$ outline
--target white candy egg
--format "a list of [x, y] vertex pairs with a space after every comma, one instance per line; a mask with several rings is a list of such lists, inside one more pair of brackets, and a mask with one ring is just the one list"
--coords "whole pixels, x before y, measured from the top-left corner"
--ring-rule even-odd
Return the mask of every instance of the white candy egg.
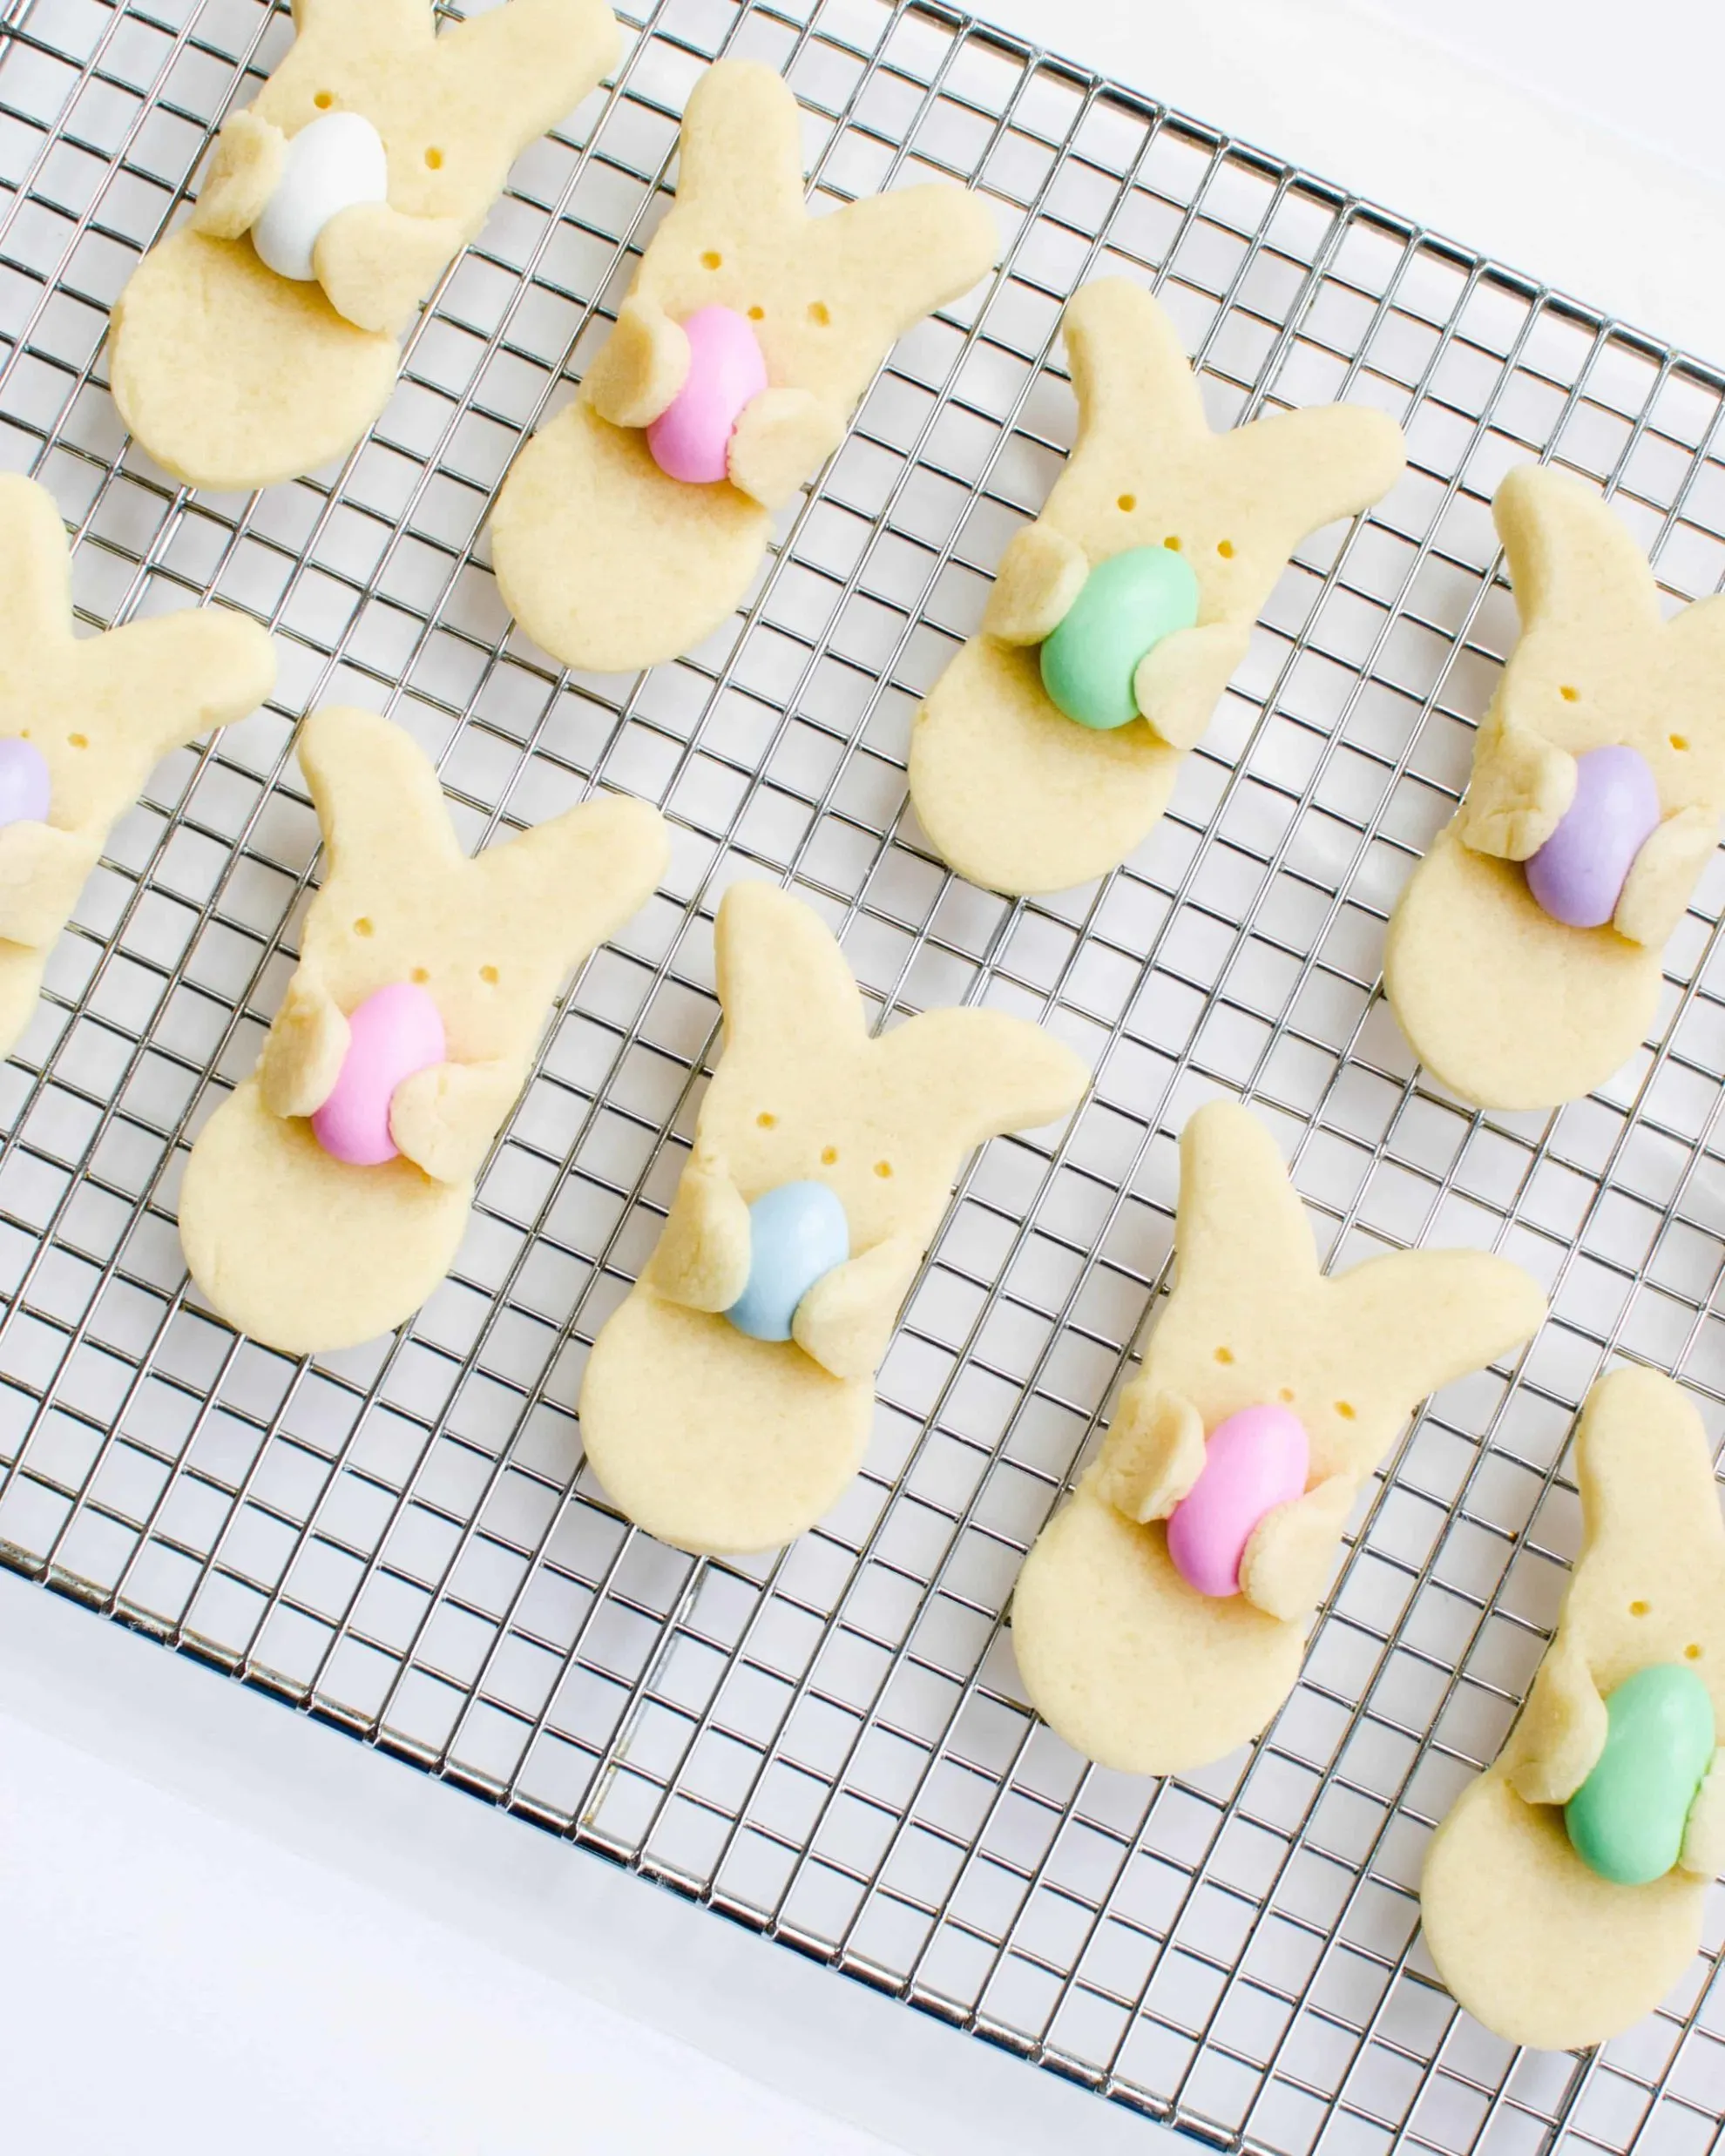
[[386, 201], [388, 194], [388, 161], [382, 140], [370, 121], [356, 112], [334, 112], [314, 120], [288, 140], [281, 180], [251, 229], [256, 253], [275, 274], [297, 281], [314, 280], [313, 249], [326, 224], [339, 212], [357, 204]]

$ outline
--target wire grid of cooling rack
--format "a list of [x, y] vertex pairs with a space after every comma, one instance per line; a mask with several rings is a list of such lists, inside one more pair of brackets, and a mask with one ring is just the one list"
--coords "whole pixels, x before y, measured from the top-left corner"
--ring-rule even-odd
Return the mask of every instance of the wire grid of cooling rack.
[[[268, 710], [159, 770], [53, 956], [44, 1008], [5, 1072], [0, 1201], [0, 1535], [4, 1561], [770, 1933], [1159, 2116], [1254, 2149], [1492, 2149], [1714, 2147], [1725, 2052], [1719, 1898], [1691, 1977], [1661, 2014], [1591, 2058], [1516, 2054], [1453, 2010], [1417, 1944], [1415, 1884], [1431, 1823], [1501, 1739], [1542, 1649], [1578, 1531], [1566, 1449], [1574, 1406], [1616, 1353], [1678, 1372], [1715, 1424], [1725, 1390], [1720, 1104], [1725, 1021], [1717, 862], [1671, 949], [1655, 1038], [1613, 1085], [1551, 1118], [1469, 1116], [1422, 1080], [1376, 991], [1386, 908], [1451, 806], [1512, 623], [1485, 504], [1508, 463], [1548, 455], [1611, 486], [1675, 603], [1715, 589], [1725, 564], [1721, 377], [1331, 187], [940, 10], [862, 0], [667, 0], [633, 29], [619, 81], [534, 151], [411, 339], [402, 388], [373, 435], [341, 468], [254, 498], [188, 495], [127, 443], [103, 382], [105, 318], [136, 257], [172, 215], [212, 131], [289, 35], [263, 0], [25, 0], [1, 21], [0, 461], [44, 478], [77, 533], [76, 595], [89, 624], [218, 594], [275, 630], [282, 678]], [[1449, 1389], [1401, 1443], [1361, 1516], [1298, 1689], [1260, 1747], [1166, 1784], [1088, 1770], [1027, 1713], [1002, 1619], [1018, 1565], [1127, 1374], [1167, 1267], [1178, 1125], [1214, 1091], [1245, 1093], [1275, 1125], [1336, 1254], [1454, 1240], [1509, 1251], [1550, 1285], [1555, 1316], [1519, 1366]], [[573, 1403], [585, 1348], [652, 1247], [714, 1046], [710, 916], [728, 880], [788, 879], [829, 917], [881, 1014], [971, 998], [1040, 1015], [1095, 1061], [1097, 1091], [1070, 1131], [991, 1146], [964, 1177], [886, 1365], [865, 1473], [822, 1528], [761, 1561], [693, 1563], [626, 1529], [582, 1467]], [[491, 1164], [453, 1278], [398, 1339], [300, 1366], [237, 1338], [187, 1298], [172, 1215], [186, 1145], [254, 1054], [289, 967], [316, 831], [289, 755], [294, 715], [343, 697], [389, 712], [432, 750], [471, 841], [610, 785], [661, 801], [677, 834], [666, 889], [584, 972]], [[944, 173], [985, 189], [1011, 244], [1000, 276], [898, 348], [818, 492], [788, 517], [743, 614], [695, 655], [635, 681], [571, 678], [511, 628], [486, 564], [484, 510], [523, 435], [569, 395], [663, 203], [678, 111], [700, 64], [723, 51], [769, 57], [796, 86], [822, 197]], [[1106, 268], [1155, 282], [1200, 359], [1213, 421], [1348, 394], [1408, 425], [1410, 473], [1369, 521], [1302, 550], [1159, 831], [1099, 889], [1010, 905], [947, 875], [903, 806], [910, 715], [978, 612], [1003, 542], [1044, 496], [1072, 425], [1055, 333], [1065, 295]]]

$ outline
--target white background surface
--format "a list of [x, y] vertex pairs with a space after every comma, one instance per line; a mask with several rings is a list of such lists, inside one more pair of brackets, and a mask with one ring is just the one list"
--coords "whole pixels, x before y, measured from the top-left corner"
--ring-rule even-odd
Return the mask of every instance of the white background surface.
[[[8, 1578], [0, 1581], [0, 2087], [10, 2146], [134, 2155], [488, 2156], [699, 2150], [702, 2156], [875, 2156], [888, 2146], [956, 2156], [1057, 2148], [1097, 2156], [1155, 2145], [1156, 2131], [521, 1828]], [[1716, 118], [1725, 38], [1716, 0], [1448, 0], [1439, 19], [1425, 0], [1214, 0], [1207, 6], [1095, 0], [992, 0], [994, 17], [1454, 236], [1716, 358], [1725, 353], [1725, 139]]]

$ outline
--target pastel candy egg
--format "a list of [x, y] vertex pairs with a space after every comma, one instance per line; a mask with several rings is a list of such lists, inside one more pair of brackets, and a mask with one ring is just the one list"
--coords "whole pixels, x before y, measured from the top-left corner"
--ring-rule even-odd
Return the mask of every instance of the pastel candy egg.
[[1253, 1530], [1268, 1512], [1303, 1495], [1309, 1465], [1309, 1439], [1299, 1417], [1284, 1406], [1270, 1405], [1248, 1408], [1225, 1419], [1208, 1436], [1204, 1466], [1195, 1484], [1167, 1519], [1167, 1536], [1169, 1557], [1184, 1579], [1201, 1594], [1230, 1597], [1240, 1591], [1240, 1565]]
[[768, 371], [760, 344], [747, 317], [715, 303], [698, 310], [681, 323], [690, 350], [688, 375], [675, 400], [646, 430], [649, 450], [659, 467], [674, 480], [710, 484], [727, 478], [728, 446], [739, 416], [748, 402], [768, 387]]
[[1040, 664], [1043, 686], [1059, 710], [1081, 725], [1100, 731], [1119, 728], [1140, 715], [1133, 694], [1133, 675], [1141, 660], [1162, 638], [1196, 624], [1199, 608], [1198, 579], [1184, 555], [1161, 545], [1126, 551], [1092, 567], [1072, 607], [1041, 647]]
[[384, 202], [388, 196], [388, 159], [381, 137], [370, 121], [357, 112], [331, 112], [315, 119], [288, 139], [279, 183], [251, 229], [257, 255], [277, 274], [299, 282], [315, 280], [313, 249], [325, 226], [338, 212], [358, 204]]
[[20, 821], [47, 821], [51, 807], [51, 787], [47, 763], [33, 743], [18, 738], [0, 739], [0, 827]]
[[725, 1314], [739, 1330], [760, 1341], [785, 1342], [792, 1338], [792, 1321], [798, 1304], [817, 1280], [847, 1260], [850, 1254], [848, 1224], [842, 1200], [827, 1186], [813, 1179], [783, 1184], [762, 1194], [749, 1208], [751, 1240], [750, 1271], [743, 1293]]
[[335, 1089], [312, 1118], [313, 1132], [326, 1152], [349, 1166], [379, 1166], [398, 1153], [389, 1129], [389, 1105], [398, 1085], [416, 1072], [445, 1060], [446, 1037], [437, 1006], [427, 990], [415, 983], [396, 983], [375, 991], [348, 1015], [349, 1044]]
[[1635, 857], [1662, 818], [1657, 785], [1647, 760], [1631, 746], [1602, 746], [1577, 758], [1577, 787], [1573, 802], [1552, 836], [1526, 862], [1527, 885], [1539, 905], [1553, 918], [1577, 928], [1596, 928], [1610, 922]]
[[1695, 1673], [1681, 1664], [1646, 1667], [1620, 1684], [1607, 1698], [1607, 1734], [1601, 1755], [1564, 1811], [1570, 1842], [1588, 1869], [1613, 1883], [1639, 1886], [1661, 1877], [1678, 1862], [1690, 1809], [1715, 1756], [1715, 1713], [1708, 1686]]

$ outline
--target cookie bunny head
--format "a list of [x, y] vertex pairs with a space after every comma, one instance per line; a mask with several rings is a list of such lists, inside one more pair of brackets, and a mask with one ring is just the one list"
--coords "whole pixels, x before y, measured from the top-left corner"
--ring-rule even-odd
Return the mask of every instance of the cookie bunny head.
[[1078, 443], [1038, 520], [1077, 542], [1093, 563], [1129, 550], [1160, 546], [1181, 554], [1194, 572], [1199, 590], [1198, 622], [1248, 625], [1255, 618], [1297, 545], [1309, 532], [1370, 506], [1393, 486], [1405, 462], [1402, 432], [1385, 414], [1343, 403], [1281, 413], [1215, 434], [1209, 429], [1195, 378], [1173, 322], [1148, 291], [1116, 276], [1086, 284], [1067, 304], [1063, 332], [1079, 413]]
[[1715, 817], [1725, 809], [1725, 597], [1700, 600], [1665, 620], [1653, 573], [1635, 539], [1593, 487], [1565, 471], [1525, 463], [1509, 470], [1493, 497], [1493, 517], [1505, 551], [1520, 626], [1482, 737], [1482, 754], [1500, 734], [1532, 735], [1573, 756], [1603, 747], [1626, 745], [1638, 750], [1652, 770], [1664, 814], [1695, 807]]
[[434, 768], [406, 733], [384, 719], [360, 710], [328, 708], [307, 720], [298, 750], [325, 835], [326, 872], [304, 926], [298, 993], [302, 1005], [309, 982], [327, 1003], [349, 1013], [381, 988], [406, 981], [426, 990], [437, 1005], [451, 1063], [524, 1064], [539, 1037], [546, 1010], [570, 968], [629, 916], [659, 878], [667, 850], [663, 821], [646, 804], [622, 796], [602, 796], [468, 859], [457, 839]]
[[[193, 609], [144, 620], [88, 639], [73, 635], [70, 551], [58, 511], [46, 490], [20, 476], [0, 476], [0, 738], [28, 742], [46, 766], [49, 799], [46, 823], [84, 846], [66, 909], [114, 819], [132, 803], [152, 767], [170, 750], [250, 712], [268, 694], [275, 674], [270, 637], [261, 626], [225, 608]], [[15, 927], [0, 925], [8, 940], [17, 940]]]
[[877, 1037], [868, 1034], [862, 997], [837, 943], [813, 910], [772, 886], [752, 882], [732, 888], [721, 903], [716, 926], [717, 986], [725, 1017], [724, 1052], [700, 1108], [696, 1157], [719, 1159], [746, 1200], [788, 1182], [823, 1182], [842, 1200], [854, 1252], [903, 1235], [922, 1247], [937, 1220], [964, 1156], [989, 1137], [1063, 1118], [1082, 1095], [1089, 1077], [1078, 1056], [1030, 1022], [994, 1011], [951, 1008], [916, 1016]]
[[707, 69], [691, 93], [683, 120], [675, 203], [652, 237], [631, 294], [678, 321], [712, 304], [726, 306], [752, 323], [773, 384], [805, 389], [841, 412], [849, 411], [891, 344], [930, 309], [970, 288], [993, 264], [1000, 245], [992, 218], [978, 198], [957, 186], [931, 184], [862, 199], [818, 218], [806, 213], [797, 101], [780, 76], [757, 62], [722, 61]]
[[513, 0], [437, 31], [431, 0], [294, 0], [294, 41], [250, 109], [289, 138], [330, 112], [360, 113], [375, 127], [388, 155], [389, 204], [414, 218], [453, 220], [469, 236], [478, 228], [520, 151], [562, 118], [615, 59], [619, 39], [615, 21], [604, 0]]
[[1413, 1251], [1374, 1258], [1334, 1280], [1322, 1274], [1312, 1233], [1269, 1132], [1244, 1107], [1216, 1101], [1194, 1113], [1182, 1132], [1176, 1230], [1177, 1284], [1154, 1328], [1133, 1392], [1189, 1401], [1207, 1432], [1242, 1409], [1279, 1404], [1292, 1409], [1307, 1429], [1313, 1484], [1337, 1475], [1361, 1484], [1420, 1401], [1441, 1385], [1483, 1366], [1533, 1334], [1545, 1315], [1545, 1301], [1534, 1281], [1509, 1260], [1463, 1249]]

